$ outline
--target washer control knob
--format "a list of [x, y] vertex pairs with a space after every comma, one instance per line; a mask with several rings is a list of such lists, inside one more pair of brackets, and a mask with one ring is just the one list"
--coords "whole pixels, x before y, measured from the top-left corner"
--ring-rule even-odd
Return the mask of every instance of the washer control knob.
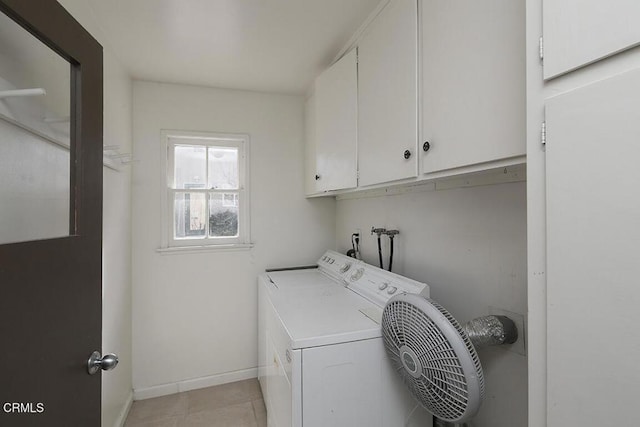
[[348, 262], [344, 264], [343, 264], [340, 269], [340, 272], [343, 273], [347, 272], [351, 267], [352, 264]]
[[387, 293], [390, 295], [394, 294], [397, 290], [397, 287], [393, 286], [392, 286], [388, 288]]
[[352, 282], [360, 279], [364, 273], [364, 269], [362, 268], [358, 268], [355, 272], [354, 271], [350, 277], [350, 279]]
[[379, 290], [383, 290], [387, 288], [389, 284], [388, 282], [385, 282], [381, 283], [378, 287]]

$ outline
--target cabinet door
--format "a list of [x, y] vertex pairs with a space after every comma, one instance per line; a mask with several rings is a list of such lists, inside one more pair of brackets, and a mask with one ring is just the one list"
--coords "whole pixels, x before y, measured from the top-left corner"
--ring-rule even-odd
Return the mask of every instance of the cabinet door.
[[[417, 0], [392, 0], [370, 26], [358, 46], [358, 151], [359, 185], [363, 186], [412, 177], [417, 175], [417, 36]], [[405, 154], [408, 150], [408, 159]]]
[[638, 328], [640, 297], [640, 265], [638, 251], [640, 244], [640, 169], [637, 162], [640, 157], [640, 70], [636, 70], [571, 91], [548, 100], [546, 104], [547, 141], [546, 148], [547, 216], [547, 371], [548, 426], [590, 426], [639, 425], [640, 417], [636, 408], [640, 380]]
[[575, 69], [634, 46], [640, 44], [640, 2], [636, 0], [562, 0], [543, 0], [544, 79], [548, 79]]
[[305, 186], [305, 195], [311, 195], [317, 192], [316, 167], [316, 151], [315, 134], [316, 130], [315, 123], [316, 119], [315, 96], [311, 95], [305, 103], [305, 163], [304, 172], [305, 176], [304, 180]]
[[357, 54], [355, 48], [317, 78], [315, 84], [316, 110], [316, 168], [318, 176], [317, 190], [325, 191], [357, 187], [357, 74]]
[[421, 2], [422, 48], [422, 102], [423, 106], [421, 143], [427, 140], [430, 144], [428, 151], [422, 151], [422, 173], [428, 173], [525, 155], [525, 2], [521, 0], [494, 0], [479, 2], [460, 0], [426, 0]]

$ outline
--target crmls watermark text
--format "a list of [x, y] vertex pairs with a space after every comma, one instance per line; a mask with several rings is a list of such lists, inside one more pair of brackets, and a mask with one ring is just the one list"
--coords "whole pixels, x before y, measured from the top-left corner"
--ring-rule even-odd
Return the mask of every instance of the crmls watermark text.
[[31, 402], [5, 402], [2, 406], [3, 412], [8, 413], [31, 414], [39, 414], [45, 412], [45, 407], [44, 403], [38, 402], [37, 403]]

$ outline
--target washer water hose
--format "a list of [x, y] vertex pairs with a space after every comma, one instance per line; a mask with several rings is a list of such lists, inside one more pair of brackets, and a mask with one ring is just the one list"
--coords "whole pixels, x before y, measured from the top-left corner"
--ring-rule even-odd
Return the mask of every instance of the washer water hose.
[[359, 245], [360, 238], [359, 237], [359, 233], [353, 233], [351, 237], [352, 247], [353, 253], [352, 251], [352, 256], [357, 259], [361, 259], [361, 257]]
[[399, 230], [386, 230], [384, 233], [389, 237], [390, 241], [390, 249], [389, 262], [388, 271], [392, 271], [393, 258], [394, 252], [394, 236], [398, 234], [399, 234]]
[[372, 227], [371, 230], [371, 235], [376, 234], [377, 236], [378, 249], [379, 263], [381, 269], [384, 269], [383, 264], [382, 254], [381, 241], [381, 235], [386, 232], [386, 228], [378, 228]]
[[393, 236], [391, 235], [389, 236], [390, 240], [390, 253], [389, 260], [388, 271], [392, 272], [393, 254]]

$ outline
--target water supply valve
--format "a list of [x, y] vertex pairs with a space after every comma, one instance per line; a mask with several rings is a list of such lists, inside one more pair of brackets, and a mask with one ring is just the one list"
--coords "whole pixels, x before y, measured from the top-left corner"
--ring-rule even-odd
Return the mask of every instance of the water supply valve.
[[385, 228], [377, 228], [374, 226], [372, 226], [371, 231], [371, 235], [375, 234], [379, 237], [387, 231]]

